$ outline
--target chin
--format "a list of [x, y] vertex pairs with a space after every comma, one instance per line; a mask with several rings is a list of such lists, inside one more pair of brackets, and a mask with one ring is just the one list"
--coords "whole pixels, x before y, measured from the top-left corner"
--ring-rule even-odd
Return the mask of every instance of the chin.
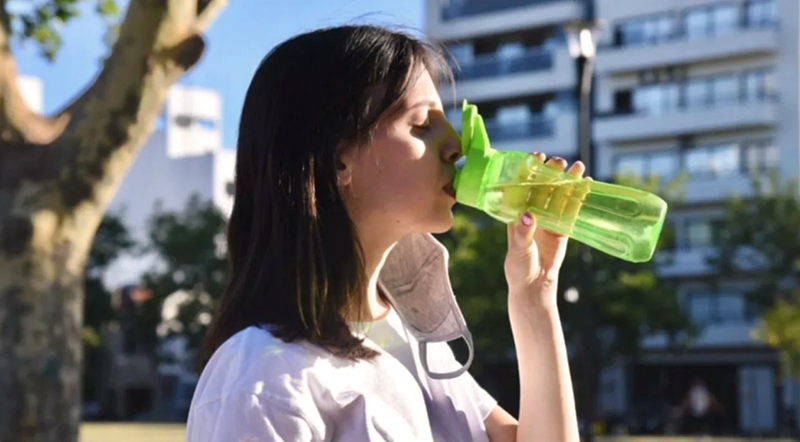
[[437, 219], [432, 221], [429, 225], [427, 231], [432, 234], [440, 234], [448, 232], [453, 226], [453, 214], [451, 210], [448, 210], [446, 215], [441, 215], [437, 217]]

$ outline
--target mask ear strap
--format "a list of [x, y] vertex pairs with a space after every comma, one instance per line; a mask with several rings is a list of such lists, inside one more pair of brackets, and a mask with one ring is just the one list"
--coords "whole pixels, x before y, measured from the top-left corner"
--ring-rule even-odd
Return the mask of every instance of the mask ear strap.
[[461, 337], [466, 343], [468, 347], [468, 360], [460, 369], [447, 373], [435, 373], [431, 371], [428, 364], [427, 351], [427, 341], [419, 341], [419, 354], [423, 368], [430, 378], [438, 380], [444, 380], [456, 378], [466, 372], [472, 364], [474, 356], [474, 349], [471, 334], [468, 330], [464, 330], [463, 336]]

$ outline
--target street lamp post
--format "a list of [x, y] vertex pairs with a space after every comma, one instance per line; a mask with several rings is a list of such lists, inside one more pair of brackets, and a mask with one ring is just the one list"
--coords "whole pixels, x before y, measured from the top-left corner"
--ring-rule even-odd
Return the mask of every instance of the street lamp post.
[[[578, 101], [578, 116], [577, 135], [579, 157], [586, 167], [586, 175], [592, 177], [594, 172], [594, 161], [592, 149], [592, 92], [593, 74], [596, 55], [595, 33], [603, 27], [603, 23], [592, 19], [593, 11], [589, 10], [587, 14], [591, 19], [578, 21], [568, 24], [565, 28], [568, 46], [570, 54], [576, 62], [576, 68], [578, 79], [576, 94]], [[596, 411], [598, 374], [597, 347], [596, 327], [591, 302], [591, 294], [593, 279], [591, 248], [581, 244], [581, 259], [582, 267], [578, 303], [578, 308], [582, 330], [579, 349], [583, 357], [581, 383], [581, 416], [588, 426], [584, 440], [589, 442], [593, 441], [593, 426]]]

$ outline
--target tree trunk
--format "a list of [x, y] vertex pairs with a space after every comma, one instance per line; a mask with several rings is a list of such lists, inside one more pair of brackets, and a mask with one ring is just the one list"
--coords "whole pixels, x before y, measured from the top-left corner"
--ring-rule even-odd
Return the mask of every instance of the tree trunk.
[[[81, 343], [83, 266], [91, 237], [84, 235], [79, 239], [62, 238], [50, 251], [32, 247], [29, 240], [25, 251], [15, 254], [9, 252], [10, 243], [6, 243], [0, 256], [0, 374], [0, 442], [30, 441], [77, 441], [80, 405]], [[21, 230], [17, 245], [25, 245], [25, 230], [32, 232], [31, 238], [42, 235], [47, 227], [36, 215], [28, 219], [14, 218]]]
[[26, 105], [16, 85], [16, 70], [10, 48], [11, 38], [4, 1], [0, 0], [0, 442], [76, 442], [79, 424], [82, 345], [81, 339], [84, 268], [93, 236], [116, 189], [150, 133], [170, 86], [199, 61], [205, 45], [200, 35], [228, 0], [131, 0], [117, 42], [93, 84], [55, 116], [45, 117], [35, 114]]

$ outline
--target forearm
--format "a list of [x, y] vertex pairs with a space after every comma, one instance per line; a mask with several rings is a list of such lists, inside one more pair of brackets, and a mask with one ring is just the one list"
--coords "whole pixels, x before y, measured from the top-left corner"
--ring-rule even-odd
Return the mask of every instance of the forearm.
[[510, 309], [510, 318], [517, 355], [520, 380], [520, 401], [519, 424], [517, 431], [517, 442], [579, 442], [579, 435], [572, 384], [565, 342], [559, 314], [556, 307], [541, 307], [530, 310]]

